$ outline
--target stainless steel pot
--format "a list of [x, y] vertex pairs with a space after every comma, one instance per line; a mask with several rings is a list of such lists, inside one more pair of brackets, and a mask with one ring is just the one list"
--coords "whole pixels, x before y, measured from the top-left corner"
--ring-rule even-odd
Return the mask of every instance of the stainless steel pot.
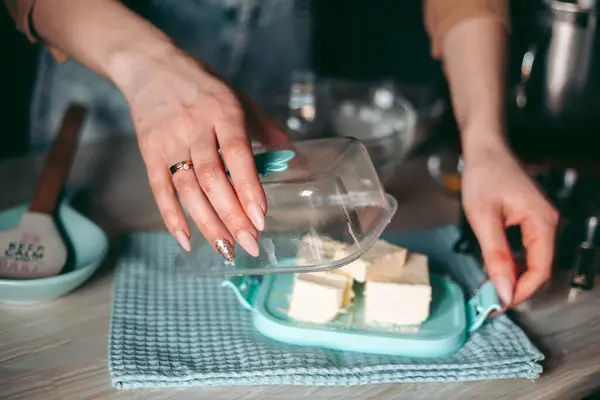
[[518, 108], [543, 119], [560, 120], [567, 118], [597, 117], [600, 110], [600, 76], [598, 72], [600, 51], [597, 30], [596, 0], [576, 1], [547, 0], [535, 19], [537, 23], [535, 38], [522, 58], [520, 80], [516, 86], [514, 100]]

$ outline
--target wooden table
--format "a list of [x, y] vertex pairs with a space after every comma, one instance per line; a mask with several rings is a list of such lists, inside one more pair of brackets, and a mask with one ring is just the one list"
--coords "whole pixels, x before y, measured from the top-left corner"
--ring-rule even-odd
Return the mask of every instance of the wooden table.
[[[73, 293], [50, 303], [31, 307], [0, 306], [0, 399], [122, 399], [133, 398], [156, 399], [300, 399], [475, 399], [578, 399], [600, 388], [600, 289], [581, 295], [573, 304], [566, 301], [567, 289], [564, 274], [557, 274], [552, 286], [539, 294], [515, 316], [548, 358], [544, 374], [538, 381], [514, 380], [442, 384], [391, 384], [354, 388], [269, 387], [207, 388], [191, 390], [135, 391], [117, 391], [111, 388], [107, 365], [107, 345], [111, 302], [113, 262], [110, 258], [97, 275]], [[114, 238], [121, 233], [139, 229], [162, 228], [162, 223], [146, 180], [145, 171], [135, 143], [127, 139], [121, 142], [83, 147], [78, 153], [70, 180], [71, 187], [87, 187], [88, 201], [81, 201], [81, 208]], [[399, 201], [399, 210], [391, 226], [396, 229], [433, 226], [454, 221], [457, 216], [457, 202], [445, 195], [427, 175], [423, 158], [402, 164], [389, 190]], [[37, 154], [0, 163], [0, 207], [4, 208], [25, 200], [32, 194], [33, 185], [44, 156]]]

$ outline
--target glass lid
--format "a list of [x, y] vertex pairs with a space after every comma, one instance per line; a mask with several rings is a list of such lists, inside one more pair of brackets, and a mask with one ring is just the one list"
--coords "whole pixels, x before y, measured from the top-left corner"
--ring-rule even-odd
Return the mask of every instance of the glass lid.
[[258, 234], [259, 256], [255, 257], [245, 252], [241, 246], [235, 245], [235, 261], [231, 263], [222, 258], [205, 239], [189, 216], [188, 222], [192, 228], [192, 250], [188, 252], [181, 250], [177, 260], [177, 266], [182, 272], [197, 276], [259, 275], [273, 273], [285, 273], [319, 271], [342, 267], [358, 258], [372, 247], [390, 221], [397, 208], [396, 200], [385, 193], [365, 146], [358, 140], [344, 137], [312, 140], [294, 143], [292, 149], [256, 154], [255, 160], [266, 196], [268, 206], [264, 230]]

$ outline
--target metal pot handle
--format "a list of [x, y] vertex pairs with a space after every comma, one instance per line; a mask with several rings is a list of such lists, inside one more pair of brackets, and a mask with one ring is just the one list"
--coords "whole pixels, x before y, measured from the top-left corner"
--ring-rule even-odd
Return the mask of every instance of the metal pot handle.
[[516, 103], [519, 108], [523, 108], [527, 105], [526, 85], [530, 78], [534, 63], [538, 50], [538, 44], [531, 44], [528, 49], [523, 56], [521, 64], [520, 82], [516, 86]]
[[528, 100], [526, 91], [526, 87], [530, 80], [534, 65], [541, 52], [544, 52], [548, 47], [552, 38], [552, 32], [551, 28], [545, 27], [536, 35], [535, 35], [533, 43], [529, 45], [527, 50], [523, 56], [521, 61], [520, 80], [517, 84], [515, 89], [516, 93], [516, 103], [518, 107], [522, 109], [526, 107]]

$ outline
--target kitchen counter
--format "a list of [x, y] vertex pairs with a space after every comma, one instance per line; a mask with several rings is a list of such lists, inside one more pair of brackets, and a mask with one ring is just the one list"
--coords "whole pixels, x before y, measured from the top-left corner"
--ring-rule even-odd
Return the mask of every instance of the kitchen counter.
[[[107, 350], [114, 258], [110, 257], [102, 268], [93, 278], [71, 294], [50, 303], [28, 307], [0, 305], [0, 399], [127, 399], [140, 397], [146, 399], [279, 399], [428, 399], [579, 399], [600, 388], [600, 281], [596, 290], [582, 294], [573, 302], [567, 302], [568, 280], [564, 273], [557, 272], [551, 285], [515, 313], [515, 317], [534, 342], [547, 356], [542, 377], [535, 382], [524, 380], [506, 380], [435, 384], [391, 384], [346, 388], [294, 387], [281, 386], [261, 387], [210, 388], [174, 390], [117, 391], [111, 388], [107, 364]], [[145, 170], [135, 141], [126, 139], [112, 144], [90, 145], [80, 148], [68, 186], [85, 188], [87, 195], [76, 200], [77, 206], [107, 231], [113, 240], [126, 231], [164, 228], [146, 179]], [[415, 159], [401, 164], [388, 190], [399, 200], [399, 210], [389, 228], [396, 229], [434, 226], [453, 222], [457, 219], [458, 206], [456, 200], [444, 194], [428, 176], [423, 159]], [[32, 195], [34, 183], [43, 162], [43, 153], [4, 161], [0, 165], [0, 207], [5, 208], [26, 200]]]

